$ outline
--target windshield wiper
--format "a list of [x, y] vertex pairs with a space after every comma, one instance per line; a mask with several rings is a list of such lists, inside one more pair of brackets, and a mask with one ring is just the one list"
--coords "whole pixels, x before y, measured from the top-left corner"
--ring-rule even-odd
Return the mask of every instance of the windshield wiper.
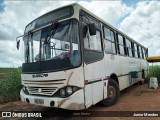
[[47, 30], [47, 35], [46, 35], [44, 43], [46, 43], [46, 45], [49, 41], [51, 37], [53, 37], [56, 32], [58, 26], [58, 22], [53, 22], [50, 27], [48, 31]]

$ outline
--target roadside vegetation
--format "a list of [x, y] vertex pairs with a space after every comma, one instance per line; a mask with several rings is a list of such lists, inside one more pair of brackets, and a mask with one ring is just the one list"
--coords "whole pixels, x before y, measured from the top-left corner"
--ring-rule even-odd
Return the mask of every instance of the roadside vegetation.
[[160, 66], [156, 65], [154, 66], [149, 66], [149, 73], [147, 77], [146, 82], [148, 83], [150, 79], [150, 77], [156, 77], [159, 83], [160, 83]]
[[0, 103], [11, 101], [12, 101], [20, 99], [20, 95], [19, 95], [21, 87], [21, 82], [20, 77], [21, 69], [19, 68], [0, 68]]

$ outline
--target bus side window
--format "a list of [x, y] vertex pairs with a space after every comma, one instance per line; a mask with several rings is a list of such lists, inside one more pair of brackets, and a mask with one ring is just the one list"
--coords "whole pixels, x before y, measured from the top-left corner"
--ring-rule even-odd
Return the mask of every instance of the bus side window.
[[82, 35], [84, 43], [84, 47], [85, 49], [89, 49], [90, 48], [89, 44], [90, 46], [88, 36], [88, 29], [87, 24], [83, 24], [82, 31]]
[[141, 47], [142, 59], [144, 59], [144, 56], [143, 47]]
[[124, 43], [123, 36], [119, 34], [118, 35], [118, 41], [119, 51], [121, 55], [125, 55]]
[[139, 45], [137, 45], [137, 50], [138, 58], [141, 58], [140, 54]]
[[115, 36], [114, 38], [114, 32], [108, 28], [107, 27], [103, 27], [104, 35], [104, 43], [105, 47], [104, 48], [106, 53], [111, 53], [115, 54], [116, 52], [115, 39], [114, 40]]
[[132, 53], [133, 57], [135, 57], [134, 47], [134, 43], [132, 41], [131, 43]]
[[100, 32], [99, 30], [96, 30], [96, 35], [90, 36], [89, 39], [90, 48], [88, 49], [95, 50], [102, 51], [101, 41], [101, 37]]
[[137, 46], [135, 42], [134, 44], [134, 49], [135, 57], [138, 58]]
[[145, 49], [143, 47], [142, 49], [144, 57], [145, 60], [146, 56]]
[[85, 49], [94, 50], [102, 51], [102, 50], [101, 35], [99, 30], [97, 28], [96, 33], [96, 35], [92, 35], [92, 37], [89, 33], [89, 29], [87, 25], [83, 26], [82, 32], [83, 30], [82, 34], [83, 34], [84, 47]]
[[[83, 40], [84, 45], [84, 49], [89, 50], [102, 51], [102, 47], [101, 34], [100, 30], [101, 26], [100, 28], [100, 23], [90, 17], [86, 15], [84, 16], [82, 16], [82, 28], [81, 32]], [[88, 23], [89, 25], [90, 23], [94, 23], [96, 27], [96, 35], [90, 35]]]
[[139, 46], [139, 58], [143, 59], [142, 58], [141, 46]]
[[126, 47], [128, 52], [128, 56], [133, 57], [132, 49], [131, 45], [131, 41], [127, 39], [126, 40]]
[[129, 56], [129, 52], [127, 44], [126, 38], [123, 38], [124, 46], [125, 55], [128, 56]]
[[145, 58], [149, 57], [148, 56], [148, 47], [146, 50], [144, 47], [144, 52], [145, 50], [144, 54], [145, 52]]

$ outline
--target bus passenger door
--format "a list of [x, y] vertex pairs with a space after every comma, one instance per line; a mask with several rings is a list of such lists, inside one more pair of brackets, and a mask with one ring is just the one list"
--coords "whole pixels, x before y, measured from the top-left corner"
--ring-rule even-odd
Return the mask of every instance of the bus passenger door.
[[82, 27], [83, 36], [82, 42], [83, 40], [83, 47], [84, 70], [85, 88], [85, 103], [87, 108], [93, 104], [97, 104], [96, 103], [103, 99], [103, 82], [102, 80], [104, 76], [105, 70], [104, 66], [104, 62], [103, 58], [104, 54], [102, 50], [101, 32], [96, 25], [96, 35], [91, 35], [89, 31], [89, 26], [90, 22], [86, 23], [83, 23], [82, 21], [83, 29]]

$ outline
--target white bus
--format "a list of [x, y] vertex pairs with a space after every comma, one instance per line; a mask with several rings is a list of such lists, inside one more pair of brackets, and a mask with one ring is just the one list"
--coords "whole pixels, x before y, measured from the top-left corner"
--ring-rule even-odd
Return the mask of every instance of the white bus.
[[[108, 106], [116, 104], [120, 95], [120, 91], [130, 86], [130, 81], [129, 76], [131, 71], [138, 71], [141, 76], [145, 77], [147, 73], [147, 62], [145, 59], [147, 56], [147, 48], [137, 42], [125, 34], [109, 24], [75, 2], [74, 4], [59, 8], [43, 15], [34, 20], [26, 26], [23, 37], [24, 53], [24, 62], [22, 65], [22, 72], [21, 77], [23, 86], [21, 92], [20, 91], [21, 100], [30, 104], [34, 104], [49, 107], [53, 107], [74, 110], [80, 110], [85, 109], [101, 101], [104, 106]], [[17, 49], [19, 46], [20, 41], [17, 41]]]

